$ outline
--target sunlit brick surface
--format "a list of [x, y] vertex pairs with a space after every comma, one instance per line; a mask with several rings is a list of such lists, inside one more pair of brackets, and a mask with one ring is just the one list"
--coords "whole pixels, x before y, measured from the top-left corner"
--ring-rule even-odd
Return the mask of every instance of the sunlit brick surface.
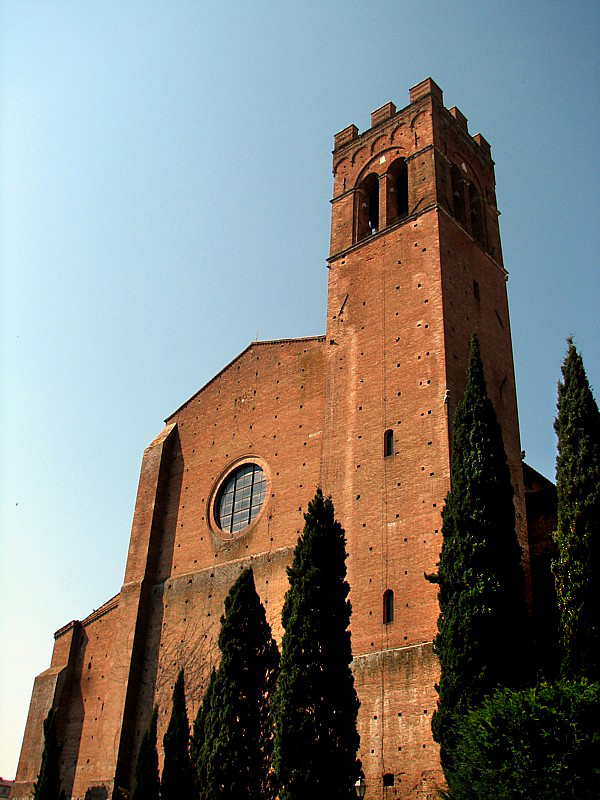
[[[437, 663], [431, 647], [438, 614], [436, 590], [423, 576], [435, 570], [441, 546], [441, 512], [449, 483], [449, 423], [463, 387], [471, 331], [479, 333], [488, 389], [502, 425], [515, 488], [519, 533], [528, 561], [519, 437], [506, 288], [498, 228], [493, 165], [488, 144], [480, 135], [471, 138], [460, 110], [443, 108], [441, 90], [429, 79], [411, 90], [411, 103], [399, 112], [391, 102], [372, 112], [372, 128], [361, 134], [352, 124], [335, 136], [329, 291], [325, 337], [254, 343], [169, 418], [165, 428], [144, 454], [124, 583], [119, 595], [85, 620], [68, 625], [57, 634], [52, 667], [36, 680], [13, 797], [27, 797], [39, 768], [42, 722], [51, 703], [59, 706], [64, 781], [68, 796], [110, 797], [129, 785], [136, 749], [155, 702], [159, 704], [159, 742], [166, 726], [173, 684], [179, 667], [185, 667], [190, 718], [195, 716], [210, 669], [218, 657], [216, 642], [224, 597], [243, 566], [251, 565], [275, 635], [281, 639], [280, 613], [287, 584], [286, 570], [303, 523], [303, 513], [318, 484], [333, 497], [336, 513], [347, 534], [355, 678], [361, 701], [359, 727], [368, 798], [433, 798], [441, 773], [429, 722], [436, 706]], [[264, 500], [248, 525], [236, 525], [215, 507], [234, 471], [246, 468], [265, 474]], [[383, 596], [393, 591], [393, 621], [384, 621]], [[393, 432], [393, 454], [384, 455], [385, 431]]]

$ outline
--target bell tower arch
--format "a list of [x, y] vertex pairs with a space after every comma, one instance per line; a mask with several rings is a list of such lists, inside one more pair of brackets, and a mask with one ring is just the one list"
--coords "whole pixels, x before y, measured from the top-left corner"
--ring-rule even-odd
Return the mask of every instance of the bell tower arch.
[[[429, 796], [427, 787], [440, 777], [437, 747], [431, 737], [430, 719], [438, 701], [434, 686], [439, 670], [431, 648], [438, 617], [437, 589], [424, 579], [424, 573], [435, 571], [441, 547], [441, 513], [449, 484], [451, 415], [463, 391], [471, 332], [479, 335], [488, 390], [501, 423], [514, 486], [518, 530], [527, 570], [528, 558], [516, 396], [506, 289], [507, 274], [502, 261], [491, 149], [482, 135], [470, 136], [465, 116], [456, 108], [445, 109], [441, 89], [429, 78], [410, 90], [410, 104], [399, 111], [391, 102], [371, 113], [371, 127], [362, 133], [352, 124], [334, 136], [332, 215], [325, 366], [325, 414], [322, 478], [347, 533], [355, 678], [360, 698], [361, 753], [369, 797], [386, 797], [384, 786], [394, 786], [394, 796]], [[393, 596], [394, 615], [380, 613]]]

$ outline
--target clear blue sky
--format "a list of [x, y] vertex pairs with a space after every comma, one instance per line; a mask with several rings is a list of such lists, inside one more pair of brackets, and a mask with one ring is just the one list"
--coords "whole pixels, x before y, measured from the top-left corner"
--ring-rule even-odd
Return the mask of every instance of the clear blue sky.
[[14, 777], [34, 676], [48, 667], [55, 630], [73, 618], [82, 618], [119, 590], [122, 580], [142, 450], [162, 428], [162, 420], [253, 339], [309, 335], [324, 332], [333, 133], [351, 123], [367, 129], [371, 111], [389, 100], [406, 106], [409, 87], [430, 75], [443, 87], [446, 106], [456, 105], [492, 144], [509, 292], [523, 447], [531, 464], [552, 478], [555, 452], [553, 427], [556, 387], [567, 334], [575, 335], [597, 396], [600, 379], [598, 186], [600, 9], [597, 2], [380, 1], [228, 2], [165, 0], [0, 0], [0, 426], [0, 581], [0, 775]]

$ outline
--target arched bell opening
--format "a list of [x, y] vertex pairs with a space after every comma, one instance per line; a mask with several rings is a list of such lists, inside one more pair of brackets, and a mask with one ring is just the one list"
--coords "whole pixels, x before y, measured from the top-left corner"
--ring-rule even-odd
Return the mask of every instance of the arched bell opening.
[[465, 180], [458, 166], [452, 163], [451, 168], [452, 208], [453, 215], [462, 226], [466, 227], [465, 187]]
[[387, 173], [388, 179], [387, 183], [386, 218], [386, 225], [391, 225], [408, 215], [408, 172], [406, 160], [403, 158], [397, 158], [390, 166]]
[[484, 211], [483, 202], [475, 186], [469, 182], [468, 189], [469, 211], [470, 215], [471, 231], [472, 235], [482, 246], [486, 247], [486, 237]]
[[376, 233], [379, 228], [379, 179], [376, 174], [372, 173], [364, 178], [357, 190], [357, 212], [356, 241], [360, 241], [365, 238]]

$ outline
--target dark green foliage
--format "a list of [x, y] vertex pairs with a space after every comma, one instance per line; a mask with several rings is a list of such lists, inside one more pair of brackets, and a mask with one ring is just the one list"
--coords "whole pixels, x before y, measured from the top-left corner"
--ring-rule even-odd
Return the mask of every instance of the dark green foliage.
[[213, 672], [194, 726], [191, 749], [197, 771], [200, 800], [236, 800], [240, 798], [256, 798], [262, 800], [274, 800], [277, 793], [271, 762], [273, 743], [273, 730], [269, 705], [276, 683], [279, 661], [279, 653], [266, 618], [265, 610], [256, 591], [252, 569], [245, 569], [232, 587], [225, 601], [225, 614], [222, 618], [219, 639], [221, 661], [218, 670]]
[[467, 374], [467, 385], [463, 399], [458, 403], [453, 421], [451, 484], [443, 512], [443, 543], [437, 575], [427, 577], [439, 585], [440, 616], [434, 646], [441, 666], [438, 706], [432, 721], [433, 737], [440, 743], [442, 764], [445, 773], [451, 768], [457, 718], [477, 706], [498, 687], [517, 689], [531, 684], [533, 677], [531, 645], [520, 548], [516, 536], [512, 486], [499, 424], [487, 394], [477, 338], [473, 335]]
[[58, 742], [56, 726], [56, 711], [51, 708], [43, 724], [44, 745], [40, 770], [37, 780], [34, 785], [33, 800], [60, 800], [61, 792], [61, 782], [59, 774], [59, 763], [60, 747]]
[[557, 473], [558, 517], [556, 537], [558, 552], [554, 567], [555, 578], [560, 614], [560, 634], [563, 659], [562, 672], [566, 677], [586, 677], [591, 681], [600, 681], [600, 593], [596, 584], [600, 562], [600, 414], [588, 382], [581, 357], [570, 338], [568, 352], [562, 368], [563, 380], [558, 386], [558, 412], [555, 427], [558, 438]]
[[180, 670], [173, 692], [173, 703], [170, 721], [166, 732], [163, 738], [164, 762], [161, 783], [161, 800], [191, 800], [194, 796], [194, 783], [189, 754], [189, 726], [185, 699], [184, 680], [184, 672]]
[[335, 521], [332, 499], [324, 499], [320, 488], [308, 507], [303, 533], [296, 546], [292, 567], [288, 569], [290, 585], [283, 607], [282, 620], [285, 631], [282, 646], [281, 670], [274, 702], [276, 733], [274, 762], [280, 785], [280, 800], [349, 800], [355, 796], [353, 786], [360, 774], [360, 763], [356, 758], [359, 741], [356, 725], [359, 704], [350, 667], [352, 659], [349, 625], [351, 609], [347, 596], [345, 534], [339, 523]]
[[458, 724], [458, 735], [455, 753], [457, 768], [447, 774], [449, 800], [522, 800], [529, 797], [538, 800], [591, 800], [600, 797], [600, 685], [562, 682], [555, 685], [543, 685], [522, 691], [500, 690], [486, 700], [480, 708], [465, 716]]
[[135, 768], [134, 783], [131, 800], [160, 800], [160, 783], [158, 765], [157, 740], [157, 725], [158, 709], [155, 705], [149, 725], [142, 737], [139, 749]]
[[215, 701], [216, 671], [213, 666], [210, 677], [208, 686], [205, 692], [194, 722], [190, 745], [190, 758], [193, 770], [196, 776], [196, 784], [205, 788], [207, 781], [207, 767], [205, 763], [211, 751], [211, 744], [214, 726], [218, 723], [218, 715]]

